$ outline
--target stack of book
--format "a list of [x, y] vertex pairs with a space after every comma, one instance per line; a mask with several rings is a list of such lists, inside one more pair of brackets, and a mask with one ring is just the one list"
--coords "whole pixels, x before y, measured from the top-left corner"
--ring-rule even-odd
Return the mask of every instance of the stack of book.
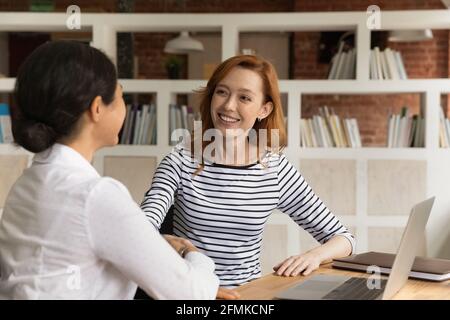
[[357, 148], [362, 146], [357, 120], [353, 118], [340, 119], [335, 113], [333, 109], [331, 109], [331, 114], [326, 106], [319, 109], [319, 115], [314, 115], [312, 119], [301, 119], [300, 127], [301, 135], [301, 147], [333, 147], [344, 148], [348, 147], [353, 148]]
[[[191, 133], [194, 129], [194, 121], [199, 119], [200, 117], [199, 113], [194, 113], [193, 108], [183, 105], [169, 104], [169, 124], [170, 134], [177, 129], [183, 129], [187, 130]], [[173, 145], [177, 143], [177, 141], [170, 141], [170, 144]]]
[[8, 104], [4, 103], [0, 103], [0, 143], [12, 143], [13, 141], [13, 137], [11, 129], [11, 119]]
[[380, 51], [379, 47], [375, 47], [375, 48], [371, 50], [370, 57], [370, 78], [380, 80], [385, 79], [400, 80], [408, 79], [402, 58], [400, 52], [387, 48], [383, 51]]
[[331, 61], [331, 67], [329, 72], [328, 79], [355, 79], [356, 61], [356, 52], [355, 47], [347, 51], [344, 51], [345, 42], [341, 40], [338, 51], [333, 57]]
[[445, 148], [446, 148], [450, 147], [450, 119], [446, 118], [445, 116], [442, 108], [440, 108], [440, 122], [439, 139], [440, 147]]
[[390, 114], [388, 122], [388, 137], [387, 146], [388, 148], [405, 147], [424, 147], [424, 139], [425, 121], [424, 117], [420, 115], [416, 115], [410, 116], [408, 107], [403, 107], [400, 114]]
[[156, 144], [156, 106], [153, 104], [150, 105], [146, 104], [142, 105], [136, 104], [127, 105], [126, 118], [120, 136], [120, 144], [143, 145]]

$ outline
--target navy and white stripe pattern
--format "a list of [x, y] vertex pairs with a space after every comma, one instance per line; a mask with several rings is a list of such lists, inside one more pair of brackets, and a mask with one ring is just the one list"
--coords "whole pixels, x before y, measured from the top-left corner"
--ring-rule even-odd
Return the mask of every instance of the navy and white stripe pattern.
[[163, 159], [155, 173], [150, 190], [146, 194], [141, 207], [150, 221], [159, 229], [170, 206], [174, 204], [174, 234], [188, 239], [200, 250], [213, 259], [216, 265], [216, 273], [220, 279], [221, 286], [234, 287], [259, 277], [261, 273], [259, 261], [264, 225], [275, 208], [287, 214], [300, 226], [306, 230], [322, 244], [335, 235], [345, 236], [351, 243], [354, 251], [355, 244], [354, 237], [348, 231], [315, 194], [305, 180], [284, 155], [271, 154], [265, 158], [264, 164], [259, 163], [242, 167], [225, 166], [206, 162], [202, 171], [194, 175], [199, 163], [194, 160], [189, 152], [178, 145], [172, 152]]

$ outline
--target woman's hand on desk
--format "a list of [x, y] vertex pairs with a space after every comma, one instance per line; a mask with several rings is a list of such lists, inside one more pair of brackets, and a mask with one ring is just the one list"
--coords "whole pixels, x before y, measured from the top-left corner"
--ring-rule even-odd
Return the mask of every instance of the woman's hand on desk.
[[312, 250], [303, 254], [292, 256], [286, 259], [275, 266], [273, 268], [277, 275], [282, 276], [296, 276], [301, 273], [304, 275], [308, 275], [319, 267], [321, 263], [321, 256]]
[[296, 276], [301, 273], [306, 276], [319, 267], [321, 263], [329, 262], [334, 258], [348, 256], [352, 251], [351, 244], [348, 239], [340, 235], [336, 235], [325, 243], [303, 254], [292, 256], [277, 265], [273, 268], [277, 275], [290, 276]]
[[198, 250], [189, 240], [179, 237], [165, 234], [163, 236], [168, 243], [184, 258], [185, 255], [189, 252], [194, 251], [198, 251]]
[[236, 291], [231, 289], [228, 289], [223, 287], [219, 287], [216, 298], [218, 299], [229, 300], [233, 300], [238, 299], [240, 298], [240, 294]]

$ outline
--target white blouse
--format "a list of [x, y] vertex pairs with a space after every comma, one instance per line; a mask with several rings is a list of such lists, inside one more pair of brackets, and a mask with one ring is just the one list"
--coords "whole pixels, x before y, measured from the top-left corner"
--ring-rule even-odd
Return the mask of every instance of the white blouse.
[[47, 150], [35, 155], [32, 166], [25, 171], [12, 188], [8, 196], [0, 223], [0, 299], [132, 299], [137, 289], [137, 284], [151, 296], [158, 299], [214, 299], [219, 285], [218, 277], [214, 275], [214, 264], [212, 260], [199, 252], [189, 252], [183, 260], [155, 229], [121, 183], [111, 178], [101, 177], [86, 159], [70, 147], [60, 144], [56, 144]]

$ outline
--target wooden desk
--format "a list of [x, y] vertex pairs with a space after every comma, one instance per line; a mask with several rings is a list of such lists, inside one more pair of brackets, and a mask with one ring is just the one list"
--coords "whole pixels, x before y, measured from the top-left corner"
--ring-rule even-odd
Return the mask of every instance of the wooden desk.
[[[270, 274], [246, 284], [236, 289], [241, 295], [241, 299], [248, 300], [252, 299], [259, 300], [266, 300], [273, 299], [275, 295], [279, 292], [303, 281], [314, 275], [322, 274], [335, 275], [344, 275], [356, 277], [367, 277], [372, 275], [359, 272], [336, 269], [331, 267], [331, 263], [323, 265], [309, 276], [283, 277]], [[408, 279], [404, 287], [395, 295], [393, 299], [400, 300], [414, 300], [419, 299], [423, 300], [432, 299], [441, 299], [450, 300], [450, 280], [443, 282], [434, 282], [419, 280]]]

